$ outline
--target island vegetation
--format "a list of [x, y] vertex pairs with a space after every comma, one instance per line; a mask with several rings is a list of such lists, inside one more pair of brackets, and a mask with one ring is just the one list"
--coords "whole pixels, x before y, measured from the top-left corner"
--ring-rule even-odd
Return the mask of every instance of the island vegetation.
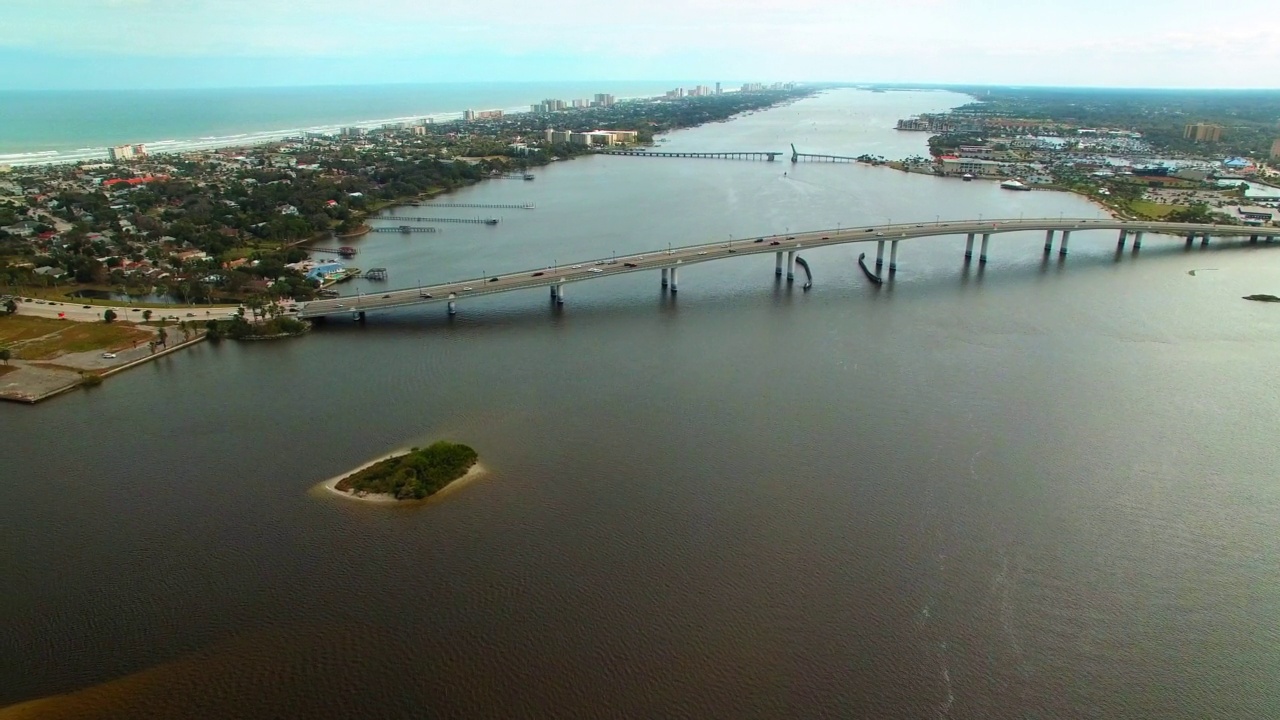
[[382, 460], [343, 478], [334, 486], [336, 490], [360, 495], [375, 494], [390, 496], [398, 500], [422, 499], [435, 493], [467, 473], [478, 460], [477, 451], [466, 445], [441, 440], [425, 448], [413, 448], [407, 453]]

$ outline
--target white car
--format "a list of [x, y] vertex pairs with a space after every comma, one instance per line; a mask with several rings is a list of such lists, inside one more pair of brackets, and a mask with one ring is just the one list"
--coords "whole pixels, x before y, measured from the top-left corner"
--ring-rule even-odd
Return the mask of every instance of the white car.
[[706, 255], [708, 254], [707, 251], [701, 251], [696, 254], [700, 255]]
[[582, 265], [580, 264], [576, 264], [571, 266], [572, 269], [578, 269], [582, 268]]
[[464, 291], [469, 291], [473, 290], [473, 288], [469, 286], [465, 286], [461, 289]]
[[117, 357], [115, 353], [109, 352], [105, 352], [100, 356], [105, 359], [114, 359]]
[[589, 269], [589, 271], [595, 273], [599, 273], [603, 272], [603, 270], [599, 268], [594, 267]]

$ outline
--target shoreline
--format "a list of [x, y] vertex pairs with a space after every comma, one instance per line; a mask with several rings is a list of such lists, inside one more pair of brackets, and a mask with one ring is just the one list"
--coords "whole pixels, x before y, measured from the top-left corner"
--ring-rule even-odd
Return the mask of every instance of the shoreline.
[[487, 473], [487, 469], [478, 461], [469, 468], [466, 473], [446, 485], [434, 493], [422, 499], [400, 500], [389, 494], [375, 493], [360, 496], [353, 493], [337, 489], [336, 485], [343, 479], [385, 460], [409, 454], [410, 448], [403, 448], [391, 452], [312, 486], [311, 493], [338, 496], [352, 501], [379, 504], [410, 505], [420, 505], [453, 491], [460, 487], [469, 484], [477, 478]]

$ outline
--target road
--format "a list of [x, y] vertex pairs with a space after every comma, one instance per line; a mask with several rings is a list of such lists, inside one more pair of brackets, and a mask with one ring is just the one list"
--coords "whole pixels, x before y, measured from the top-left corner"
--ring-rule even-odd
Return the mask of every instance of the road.
[[[556, 285], [613, 276], [624, 273], [675, 267], [741, 256], [816, 248], [840, 244], [903, 240], [957, 235], [1055, 230], [1080, 231], [1115, 230], [1139, 231], [1152, 235], [1185, 236], [1191, 233], [1224, 236], [1268, 235], [1264, 229], [1241, 226], [1156, 222], [1087, 218], [1035, 219], [988, 219], [841, 228], [756, 237], [730, 242], [719, 242], [651, 251], [618, 258], [594, 258], [552, 268], [531, 269], [484, 278], [476, 278], [423, 287], [313, 301], [302, 306], [299, 317], [309, 318], [463, 299], [467, 297]], [[963, 252], [958, 244], [957, 257]]]
[[[188, 320], [202, 321], [210, 319], [223, 319], [236, 314], [237, 307], [232, 306], [222, 306], [210, 308], [201, 307], [147, 308], [137, 308], [126, 306], [110, 306], [116, 311], [118, 319], [134, 322], [142, 322], [142, 312], [146, 309], [152, 309], [152, 319], [168, 318], [172, 322]], [[63, 319], [82, 322], [102, 322], [102, 314], [109, 306], [90, 306], [86, 308], [79, 303], [48, 301], [42, 304], [34, 301], [28, 302], [17, 302], [17, 314], [57, 319], [62, 312]]]

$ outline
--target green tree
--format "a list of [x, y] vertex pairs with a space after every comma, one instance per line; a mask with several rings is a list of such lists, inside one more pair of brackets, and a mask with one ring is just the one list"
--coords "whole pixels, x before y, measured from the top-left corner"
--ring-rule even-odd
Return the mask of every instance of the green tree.
[[112, 309], [109, 308], [103, 312], [103, 318], [105, 323], [110, 323], [114, 321], [117, 317], [116, 312]]
[[0, 361], [7, 365], [11, 357], [11, 352], [9, 348], [5, 347], [6, 348], [0, 348]]
[[11, 298], [12, 299], [7, 300], [4, 306], [7, 313], [11, 315], [17, 313], [17, 305], [15, 300]]
[[167, 333], [164, 327], [160, 327], [157, 332], [157, 344], [164, 345], [167, 347]]
[[151, 318], [153, 313], [151, 309], [145, 309], [142, 314], [144, 322], [149, 322]]

